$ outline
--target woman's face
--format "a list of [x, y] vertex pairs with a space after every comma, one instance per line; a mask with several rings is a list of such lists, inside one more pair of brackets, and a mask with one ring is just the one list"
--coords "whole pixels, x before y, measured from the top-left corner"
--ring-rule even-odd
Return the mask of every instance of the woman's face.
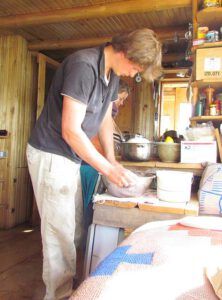
[[118, 98], [115, 102], [115, 103], [117, 107], [118, 108], [122, 106], [123, 106], [125, 100], [128, 96], [128, 94], [125, 90], [124, 92], [118, 94]]

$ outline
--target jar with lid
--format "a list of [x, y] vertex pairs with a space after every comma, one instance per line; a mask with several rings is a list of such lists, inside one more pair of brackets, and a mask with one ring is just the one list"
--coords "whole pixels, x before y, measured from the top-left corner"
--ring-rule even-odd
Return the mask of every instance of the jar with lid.
[[212, 116], [216, 116], [217, 114], [216, 104], [210, 104], [210, 115]]

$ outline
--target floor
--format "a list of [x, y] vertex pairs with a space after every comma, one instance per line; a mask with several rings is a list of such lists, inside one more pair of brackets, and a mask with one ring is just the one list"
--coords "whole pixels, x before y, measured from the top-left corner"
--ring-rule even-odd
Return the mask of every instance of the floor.
[[[43, 299], [44, 293], [44, 285], [41, 278], [42, 270], [42, 266], [41, 239], [38, 227], [33, 228], [27, 225], [22, 225], [10, 230], [0, 230], [0, 300], [21, 300], [26, 299], [35, 300], [39, 300]], [[80, 254], [80, 258], [76, 269], [82, 269], [83, 258]]]
[[18, 300], [29, 299], [38, 300], [43, 299], [44, 293], [44, 286], [41, 278], [42, 268], [41, 239], [38, 227], [32, 228], [30, 226], [22, 225], [10, 230], [0, 230], [0, 300]]

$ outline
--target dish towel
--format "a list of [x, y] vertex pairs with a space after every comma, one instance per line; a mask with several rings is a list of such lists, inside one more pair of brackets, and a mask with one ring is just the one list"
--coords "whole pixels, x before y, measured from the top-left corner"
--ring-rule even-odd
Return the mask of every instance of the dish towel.
[[84, 213], [85, 213], [87, 208], [92, 200], [92, 198], [95, 188], [99, 175], [97, 170], [94, 169], [94, 168], [87, 164], [82, 164], [80, 169], [81, 179], [82, 189], [83, 201]]

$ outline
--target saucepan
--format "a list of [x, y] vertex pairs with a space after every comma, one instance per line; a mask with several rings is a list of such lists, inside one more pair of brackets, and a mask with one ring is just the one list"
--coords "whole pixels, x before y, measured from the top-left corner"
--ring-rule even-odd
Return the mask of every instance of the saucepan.
[[149, 160], [151, 156], [151, 152], [152, 142], [149, 141], [149, 140], [138, 135], [126, 141], [121, 143], [121, 157], [123, 160], [136, 161], [147, 161]]

